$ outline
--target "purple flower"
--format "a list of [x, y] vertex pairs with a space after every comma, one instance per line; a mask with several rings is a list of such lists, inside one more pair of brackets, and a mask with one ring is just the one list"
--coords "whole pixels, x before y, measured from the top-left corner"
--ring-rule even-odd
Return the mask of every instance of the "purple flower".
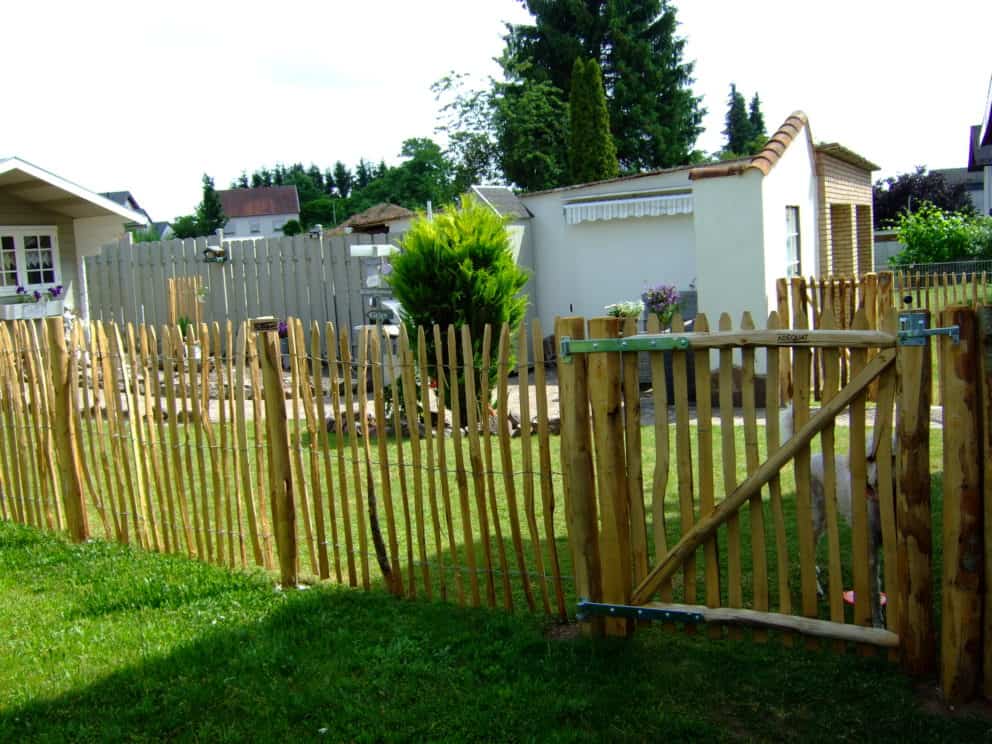
[[40, 291], [36, 290], [33, 293], [34, 298], [36, 302], [41, 300], [42, 295]]
[[51, 300], [56, 300], [62, 296], [64, 289], [63, 285], [56, 285], [49, 288], [47, 291]]
[[27, 293], [25, 287], [18, 285], [16, 289], [16, 294], [22, 295]]
[[286, 338], [288, 335], [288, 325], [286, 321], [281, 320], [278, 324], [277, 330], [279, 338]]
[[677, 288], [673, 285], [665, 285], [661, 284], [647, 289], [641, 296], [647, 310], [655, 315], [664, 323], [670, 321], [679, 304], [680, 294]]

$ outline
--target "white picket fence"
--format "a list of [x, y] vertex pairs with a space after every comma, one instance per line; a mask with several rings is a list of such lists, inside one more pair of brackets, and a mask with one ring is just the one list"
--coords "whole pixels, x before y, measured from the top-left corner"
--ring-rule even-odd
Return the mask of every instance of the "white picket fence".
[[337, 328], [348, 328], [367, 323], [369, 298], [384, 291], [366, 288], [367, 259], [352, 256], [352, 245], [393, 243], [384, 236], [351, 235], [320, 238], [304, 236], [250, 241], [224, 241], [227, 259], [221, 263], [204, 261], [207, 238], [132, 244], [129, 236], [117, 243], [105, 245], [99, 254], [84, 259], [89, 318], [120, 323], [145, 323], [159, 326], [169, 322], [168, 278], [201, 276], [204, 284], [202, 317], [207, 323], [232, 321], [237, 324], [246, 319], [260, 316], [299, 317], [308, 333], [312, 322], [334, 322]]

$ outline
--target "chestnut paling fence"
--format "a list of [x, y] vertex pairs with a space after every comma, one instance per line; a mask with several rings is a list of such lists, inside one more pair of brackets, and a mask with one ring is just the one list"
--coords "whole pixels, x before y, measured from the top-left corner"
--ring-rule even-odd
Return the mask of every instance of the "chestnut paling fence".
[[[751, 625], [754, 640], [764, 640], [769, 629], [842, 651], [851, 642], [867, 654], [880, 647], [916, 675], [939, 671], [945, 697], [954, 702], [991, 690], [992, 629], [987, 615], [992, 599], [981, 578], [992, 566], [992, 487], [992, 310], [955, 304], [941, 311], [939, 324], [956, 327], [961, 340], [900, 337], [895, 307], [882, 305], [873, 330], [863, 302], [844, 331], [828, 304], [814, 330], [800, 307], [788, 326], [773, 312], [761, 331], [746, 314], [736, 330], [726, 313], [712, 332], [705, 315], [697, 315], [693, 333], [684, 333], [677, 317], [671, 334], [636, 338], [633, 320], [560, 318], [556, 330], [575, 352], [559, 366], [563, 463], [576, 588], [593, 634], [628, 636], [647, 617], [691, 628], [702, 620], [716, 636]], [[942, 408], [942, 531], [936, 531], [931, 517], [931, 345], [938, 346]], [[650, 353], [655, 430], [651, 447], [642, 427], [637, 355]], [[786, 439], [779, 430], [780, 374], [787, 369], [794, 436]], [[872, 533], [877, 530], [883, 605], [874, 577]], [[815, 353], [820, 358], [821, 406], [812, 408]], [[687, 366], [691, 356], [695, 381], [695, 417], [687, 399]], [[937, 641], [934, 600], [940, 587], [941, 636]], [[932, 576], [934, 556], [941, 555], [942, 575]], [[761, 406], [768, 412], [763, 432], [757, 425]], [[819, 546], [815, 523], [823, 526]]]
[[[429, 358], [427, 337], [390, 339], [367, 327], [355, 339], [331, 325], [311, 327], [307, 346], [301, 321], [289, 319], [287, 339], [243, 325], [202, 324], [182, 339], [177, 328], [91, 323], [87, 340], [78, 324], [67, 340], [60, 320], [38, 325], [21, 322], [0, 326], [0, 517], [48, 529], [68, 530], [77, 540], [91, 535], [231, 566], [256, 566], [277, 571], [287, 587], [312, 577], [368, 588], [383, 584], [398, 595], [444, 597], [465, 604], [526, 608], [565, 618], [567, 570], [558, 557], [565, 530], [554, 512], [562, 484], [553, 464], [542, 345], [535, 344], [532, 364], [526, 334], [486, 330], [480, 367], [467, 329], [429, 329], [437, 351]], [[514, 438], [507, 417], [491, 417], [490, 399], [498, 410], [509, 410], [509, 373], [521, 382], [518, 409], [524, 422], [536, 419], [536, 431], [525, 425]], [[421, 425], [405, 411], [429, 411]], [[439, 377], [448, 384], [418, 384]], [[455, 410], [445, 416], [445, 396]]]

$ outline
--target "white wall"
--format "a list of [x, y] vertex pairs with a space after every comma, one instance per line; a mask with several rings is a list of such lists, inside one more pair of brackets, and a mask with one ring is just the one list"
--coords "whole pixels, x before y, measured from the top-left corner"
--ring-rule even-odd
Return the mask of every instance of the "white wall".
[[[230, 218], [224, 228], [225, 236], [237, 238], [256, 238], [260, 237], [273, 238], [282, 237], [282, 230], [276, 230], [276, 226], [280, 227], [287, 221], [292, 219], [299, 220], [299, 214], [289, 213], [276, 215], [267, 215], [255, 217], [238, 217]], [[251, 232], [251, 225], [258, 222], [260, 232], [255, 233]]]
[[84, 277], [84, 257], [98, 255], [102, 246], [109, 243], [115, 242], [125, 234], [127, 221], [116, 215], [109, 215], [100, 217], [78, 218], [73, 221], [76, 253], [73, 257], [62, 256], [62, 281], [66, 288], [66, 306], [78, 311], [85, 317], [88, 307]]
[[697, 277], [692, 215], [607, 220], [566, 225], [563, 206], [574, 198], [689, 187], [686, 170], [676, 172], [520, 197], [535, 217], [526, 224], [533, 251], [534, 278], [532, 282], [531, 309], [540, 319], [545, 334], [552, 333], [556, 316], [580, 315], [590, 318], [605, 315], [603, 306], [625, 300], [638, 300], [646, 285], [668, 283], [685, 290]]
[[776, 306], [776, 279], [786, 276], [787, 260], [786, 223], [786, 206], [798, 206], [800, 222], [801, 271], [804, 276], [818, 275], [817, 187], [814, 162], [815, 156], [806, 130], [798, 135], [762, 182], [764, 223], [765, 287], [768, 299], [764, 317]]

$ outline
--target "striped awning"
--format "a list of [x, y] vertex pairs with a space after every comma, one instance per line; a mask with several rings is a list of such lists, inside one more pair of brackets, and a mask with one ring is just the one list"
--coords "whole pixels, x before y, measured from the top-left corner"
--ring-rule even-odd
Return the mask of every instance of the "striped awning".
[[573, 225], [584, 222], [646, 217], [659, 217], [693, 213], [693, 195], [684, 193], [672, 195], [659, 195], [577, 202], [564, 205], [566, 224]]

